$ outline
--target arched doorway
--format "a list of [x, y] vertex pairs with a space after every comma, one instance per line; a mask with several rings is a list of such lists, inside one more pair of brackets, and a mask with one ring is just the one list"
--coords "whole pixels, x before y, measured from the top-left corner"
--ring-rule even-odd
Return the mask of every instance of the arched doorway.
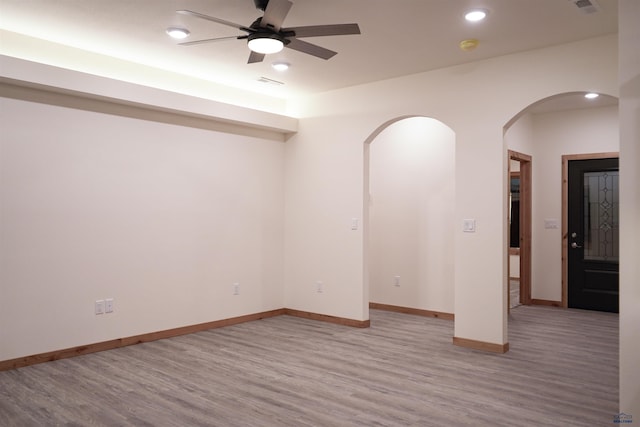
[[617, 155], [619, 140], [617, 102], [615, 97], [601, 94], [597, 99], [585, 99], [586, 92], [570, 92], [547, 97], [528, 106], [507, 123], [504, 134], [506, 149], [520, 153], [530, 157], [532, 164], [531, 197], [531, 282], [529, 304], [567, 307], [567, 237], [566, 222], [567, 197], [564, 193], [566, 179], [563, 170], [567, 158], [587, 158]]
[[454, 308], [453, 221], [455, 190], [455, 133], [439, 120], [425, 117], [402, 117], [385, 123], [365, 142], [365, 208], [365, 287], [371, 307], [396, 310], [452, 319]]

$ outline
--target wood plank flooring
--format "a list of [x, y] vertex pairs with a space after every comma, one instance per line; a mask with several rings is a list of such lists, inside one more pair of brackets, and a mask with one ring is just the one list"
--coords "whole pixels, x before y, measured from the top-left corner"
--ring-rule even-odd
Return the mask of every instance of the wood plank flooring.
[[520, 281], [517, 279], [510, 279], [509, 284], [509, 288], [510, 308], [514, 308], [520, 305]]
[[0, 372], [0, 426], [8, 426], [406, 426], [613, 426], [613, 417], [618, 411], [618, 314], [521, 305], [512, 310], [509, 322], [511, 351], [502, 355], [484, 353], [452, 345], [453, 321], [371, 310], [371, 328], [360, 329], [288, 316], [282, 316], [8, 371]]

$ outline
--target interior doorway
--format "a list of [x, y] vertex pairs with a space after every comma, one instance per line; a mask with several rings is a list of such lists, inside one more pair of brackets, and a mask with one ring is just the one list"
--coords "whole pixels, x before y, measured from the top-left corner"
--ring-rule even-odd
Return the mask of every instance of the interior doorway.
[[531, 249], [532, 229], [531, 225], [532, 211], [532, 186], [531, 182], [532, 156], [509, 150], [508, 189], [509, 248], [508, 277], [509, 282], [507, 299], [508, 311], [514, 306], [520, 304], [527, 305], [531, 304]]
[[452, 319], [454, 310], [454, 272], [455, 132], [445, 124], [434, 118], [417, 116], [399, 118], [384, 124], [364, 143], [364, 273], [367, 301], [370, 307], [395, 310]]

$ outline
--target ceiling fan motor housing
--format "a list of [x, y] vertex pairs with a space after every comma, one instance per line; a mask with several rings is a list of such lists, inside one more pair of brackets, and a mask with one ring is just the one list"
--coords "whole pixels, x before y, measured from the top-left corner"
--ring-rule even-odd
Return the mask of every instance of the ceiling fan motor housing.
[[284, 44], [282, 45], [287, 45], [290, 41], [280, 34], [272, 31], [259, 31], [248, 35], [248, 41], [256, 39], [260, 39], [269, 38], [278, 40]]
[[254, 0], [254, 5], [255, 3], [256, 8], [264, 11], [266, 8], [269, 2], [269, 0]]

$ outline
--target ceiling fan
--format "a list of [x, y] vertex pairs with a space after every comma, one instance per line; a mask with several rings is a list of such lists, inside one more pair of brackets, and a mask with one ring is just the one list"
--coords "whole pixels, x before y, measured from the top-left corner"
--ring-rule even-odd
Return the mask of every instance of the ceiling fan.
[[327, 60], [337, 54], [336, 52], [299, 39], [301, 38], [323, 36], [346, 35], [360, 34], [359, 26], [355, 23], [306, 26], [282, 28], [282, 24], [293, 3], [288, 0], [254, 0], [256, 7], [264, 11], [264, 15], [256, 20], [250, 26], [245, 26], [189, 10], [178, 10], [177, 13], [188, 15], [232, 27], [247, 33], [242, 35], [199, 40], [179, 44], [185, 46], [231, 39], [247, 39], [251, 52], [247, 63], [262, 62], [266, 54], [279, 52], [284, 47]]

